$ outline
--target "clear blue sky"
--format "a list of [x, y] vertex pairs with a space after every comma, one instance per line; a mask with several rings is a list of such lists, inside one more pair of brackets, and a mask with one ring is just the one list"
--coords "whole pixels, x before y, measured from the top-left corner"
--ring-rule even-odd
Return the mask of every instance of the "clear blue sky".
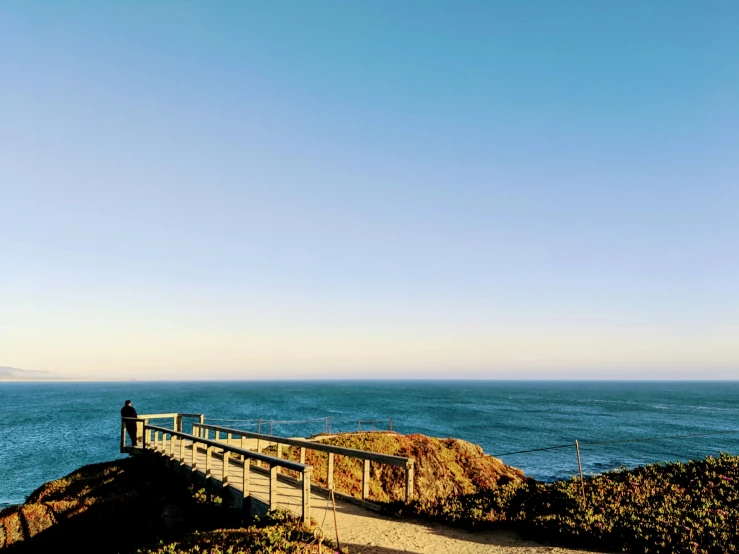
[[0, 364], [85, 376], [241, 378], [288, 377], [739, 377], [739, 3], [733, 1], [607, 2], [538, 1], [40, 2], [25, 0], [0, 4]]

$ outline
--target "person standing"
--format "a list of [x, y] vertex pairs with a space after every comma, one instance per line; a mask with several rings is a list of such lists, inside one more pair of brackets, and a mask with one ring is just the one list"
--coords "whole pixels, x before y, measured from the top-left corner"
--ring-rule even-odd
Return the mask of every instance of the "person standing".
[[[125, 419], [124, 421], [126, 429], [131, 440], [133, 447], [137, 446], [137, 422], [129, 419]], [[121, 418], [138, 418], [138, 414], [132, 404], [131, 400], [125, 400], [124, 406], [121, 410]]]

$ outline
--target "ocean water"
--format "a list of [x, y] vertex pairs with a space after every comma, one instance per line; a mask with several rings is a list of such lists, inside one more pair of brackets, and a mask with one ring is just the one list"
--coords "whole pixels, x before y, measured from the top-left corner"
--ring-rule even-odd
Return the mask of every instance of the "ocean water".
[[[485, 451], [543, 481], [569, 477], [577, 473], [575, 448], [515, 454], [509, 453], [582, 441], [583, 470], [588, 474], [660, 461], [699, 458], [721, 451], [739, 453], [739, 434], [596, 445], [587, 443], [739, 430], [739, 382], [541, 382], [479, 381], [329, 382], [299, 381], [291, 382], [198, 382], [0, 383], [0, 506], [24, 501], [25, 497], [44, 482], [60, 477], [86, 464], [119, 458], [119, 409], [129, 397], [139, 413], [191, 412], [222, 419], [306, 420], [332, 416], [332, 431], [356, 431], [359, 420], [376, 419], [376, 429], [386, 428], [391, 417], [394, 429], [405, 434], [415, 432], [442, 437], [458, 437], [481, 445]], [[325, 421], [273, 425], [274, 435], [305, 436], [325, 431]], [[213, 423], [252, 430], [256, 427], [244, 422]], [[270, 424], [264, 423], [262, 431], [267, 433]]]

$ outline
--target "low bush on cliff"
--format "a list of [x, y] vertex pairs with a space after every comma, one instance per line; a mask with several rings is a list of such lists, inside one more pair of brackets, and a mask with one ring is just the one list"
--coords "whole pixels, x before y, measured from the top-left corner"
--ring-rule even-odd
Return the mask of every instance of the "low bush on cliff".
[[[86, 466], [61, 479], [47, 483], [30, 495], [25, 505], [11, 507], [0, 512], [0, 552], [5, 548], [13, 554], [29, 554], [41, 552], [74, 552], [78, 554], [116, 554], [124, 552], [220, 552], [260, 552], [283, 553], [302, 552], [306, 544], [313, 539], [311, 529], [284, 515], [272, 514], [256, 523], [246, 520], [242, 510], [226, 507], [183, 481], [169, 469], [140, 459], [132, 458], [112, 462]], [[150, 544], [159, 544], [152, 550], [146, 550]]]
[[611, 472], [585, 479], [585, 503], [582, 499], [580, 481], [573, 479], [546, 484], [527, 481], [469, 495], [462, 495], [435, 502], [416, 501], [410, 508], [415, 514], [458, 525], [473, 527], [500, 526], [516, 527], [531, 536], [566, 544], [608, 551], [627, 551], [633, 554], [671, 554], [675, 553], [716, 554], [739, 552], [739, 457], [722, 454], [717, 458], [711, 457], [698, 461], [655, 464], [634, 469]]
[[[458, 439], [449, 438], [441, 439], [419, 434], [403, 435], [389, 432], [357, 432], [317, 438], [324, 444], [411, 458], [415, 459], [415, 497], [430, 501], [492, 489], [505, 484], [521, 482], [525, 477], [522, 471], [506, 465], [498, 459], [484, 454], [480, 446]], [[369, 497], [373, 501], [386, 502], [399, 501], [405, 498], [405, 470], [401, 467], [372, 462]], [[354, 496], [360, 496], [362, 483], [362, 460], [336, 455], [334, 463], [334, 483], [336, 490]], [[312, 482], [327, 487], [327, 453], [308, 450], [306, 454], [306, 464], [313, 466]], [[299, 448], [286, 448], [286, 457], [292, 460], [299, 460]]]
[[[168, 543], [162, 542], [158, 547], [138, 550], [138, 554], [249, 554], [253, 553], [268, 554], [302, 554], [306, 551], [307, 545], [311, 545], [311, 552], [318, 553], [319, 545], [311, 532], [302, 523], [283, 512], [271, 512], [266, 517], [257, 519], [255, 524], [246, 528], [230, 529], [221, 529], [205, 532], [194, 532], [180, 540]], [[336, 551], [327, 547], [322, 547], [321, 551], [327, 554]]]

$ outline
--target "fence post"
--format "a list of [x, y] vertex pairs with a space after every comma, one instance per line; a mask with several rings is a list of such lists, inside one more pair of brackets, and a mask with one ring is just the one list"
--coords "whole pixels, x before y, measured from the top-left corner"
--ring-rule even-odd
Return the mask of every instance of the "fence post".
[[302, 518], [303, 522], [309, 522], [310, 517], [311, 482], [311, 467], [309, 466], [302, 471]]
[[243, 466], [242, 489], [242, 508], [246, 500], [250, 493], [250, 459], [245, 457]]
[[191, 472], [193, 476], [193, 482], [194, 480], [194, 475], [197, 469], [197, 445], [196, 440], [192, 439], [191, 460], [191, 467], [192, 471]]
[[185, 439], [184, 437], [180, 437], [179, 442], [179, 458], [181, 469], [184, 462], [184, 455], [185, 443]]
[[370, 459], [363, 459], [363, 468], [362, 491], [362, 500], [367, 499], [369, 495], [370, 468]]
[[269, 509], [273, 510], [277, 509], [277, 465], [270, 465], [269, 472]]
[[576, 438], [575, 442], [578, 464], [580, 478], [582, 498], [584, 507], [586, 505], [586, 501], [584, 485], [584, 481], [581, 460], [580, 449], [578, 440]]
[[209, 484], [209, 481], [212, 475], [212, 446], [208, 445], [206, 447], [206, 463], [205, 467], [206, 485]]
[[414, 492], [414, 463], [411, 459], [407, 464], [405, 468], [406, 480], [406, 486], [405, 499], [406, 503], [412, 499]]
[[121, 420], [121, 425], [120, 448], [120, 452], [123, 453], [125, 452], [126, 442], [126, 436], [125, 421], [122, 417]]
[[305, 447], [300, 447], [300, 462], [301, 464], [305, 464], [306, 455], [306, 451]]
[[327, 488], [332, 491], [334, 487], [334, 455], [333, 451], [328, 453], [327, 470]]
[[[230, 451], [224, 449], [223, 455], [223, 459], [222, 484], [222, 488], [226, 490], [229, 486], [229, 475]], [[228, 494], [224, 492], [224, 497]]]

